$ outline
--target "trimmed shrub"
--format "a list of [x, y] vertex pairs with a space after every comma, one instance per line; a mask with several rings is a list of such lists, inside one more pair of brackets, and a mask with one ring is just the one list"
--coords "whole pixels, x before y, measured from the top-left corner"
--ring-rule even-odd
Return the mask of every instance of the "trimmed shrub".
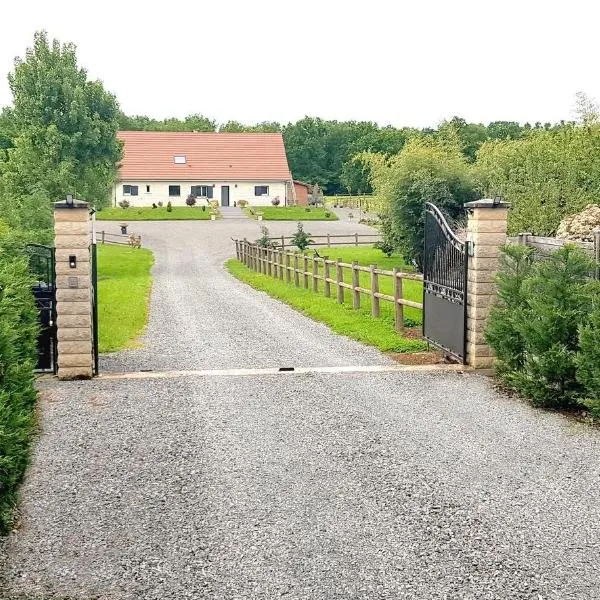
[[126, 209], [130, 207], [130, 202], [127, 200], [121, 200], [118, 204], [122, 209]]
[[584, 386], [586, 397], [586, 403], [596, 417], [600, 417], [600, 307], [596, 307], [595, 311], [591, 315], [588, 323], [581, 326], [579, 334], [579, 353], [576, 360], [578, 368], [577, 377], [580, 383]]
[[535, 405], [552, 408], [566, 408], [578, 404], [584, 390], [578, 376], [579, 328], [588, 322], [593, 309], [594, 285], [589, 278], [593, 263], [585, 253], [575, 246], [567, 245], [551, 254], [543, 260], [531, 264], [531, 250], [518, 247], [504, 248], [502, 272], [498, 279], [500, 300], [492, 310], [485, 338], [498, 356], [497, 373], [507, 383], [532, 400]]
[[281, 201], [278, 195], [271, 200], [271, 204], [274, 206], [279, 206]]
[[18, 485], [22, 478], [29, 459], [29, 447], [35, 420], [34, 409], [36, 398], [33, 373], [36, 358], [38, 329], [37, 312], [31, 290], [31, 279], [26, 261], [20, 258], [9, 257], [0, 246], [0, 531], [5, 532], [10, 528]]
[[248, 201], [243, 199], [237, 201], [237, 206], [241, 208], [245, 208], [248, 204]]
[[191, 194], [189, 194], [186, 199], [186, 205], [191, 207], [195, 206], [197, 201], [195, 196]]
[[166, 208], [167, 213], [168, 212], [172, 212], [172, 205], [171, 201], [168, 201]]

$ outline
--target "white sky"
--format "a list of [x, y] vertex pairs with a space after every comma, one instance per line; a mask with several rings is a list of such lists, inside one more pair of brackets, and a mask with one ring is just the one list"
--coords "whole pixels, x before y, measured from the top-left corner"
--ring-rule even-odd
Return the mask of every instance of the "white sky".
[[441, 119], [459, 115], [470, 121], [510, 120], [552, 122], [573, 117], [574, 94], [579, 90], [600, 99], [597, 28], [600, 6], [593, 0], [365, 0], [211, 0], [133, 1], [12, 0], [3, 4], [0, 25], [0, 106], [12, 102], [5, 76], [12, 68], [14, 58], [32, 44], [34, 30], [46, 29], [51, 37], [77, 44], [80, 64], [116, 96], [127, 114], [145, 114], [157, 118], [200, 113], [222, 122], [232, 119], [249, 124], [269, 119], [286, 123], [308, 115], [341, 120], [372, 120], [384, 125], [435, 126]]

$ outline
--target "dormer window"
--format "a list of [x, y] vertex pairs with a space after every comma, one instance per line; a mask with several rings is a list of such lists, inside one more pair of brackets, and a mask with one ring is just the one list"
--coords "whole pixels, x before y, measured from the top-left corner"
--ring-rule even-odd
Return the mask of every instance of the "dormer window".
[[174, 163], [177, 164], [186, 164], [186, 156], [174, 156]]

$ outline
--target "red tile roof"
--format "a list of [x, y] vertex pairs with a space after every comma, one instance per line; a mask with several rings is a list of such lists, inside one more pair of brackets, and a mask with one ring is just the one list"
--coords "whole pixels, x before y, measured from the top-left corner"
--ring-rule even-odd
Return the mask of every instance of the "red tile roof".
[[[202, 180], [223, 180], [280, 181], [292, 179], [290, 172], [281, 133], [170, 132], [120, 131], [117, 137], [124, 142], [123, 158], [120, 165], [119, 174], [121, 180]], [[174, 156], [186, 156], [186, 164], [175, 164]]]

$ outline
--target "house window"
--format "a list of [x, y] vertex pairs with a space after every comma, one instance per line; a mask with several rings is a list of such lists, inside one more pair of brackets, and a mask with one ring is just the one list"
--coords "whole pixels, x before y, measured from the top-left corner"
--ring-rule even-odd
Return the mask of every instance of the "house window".
[[213, 187], [204, 185], [196, 185], [191, 187], [191, 194], [195, 197], [200, 197], [213, 198]]
[[255, 186], [255, 196], [269, 195], [269, 186]]
[[170, 185], [169, 188], [169, 196], [172, 197], [177, 197], [181, 195], [180, 185]]
[[146, 193], [150, 193], [151, 191], [151, 187], [150, 185], [146, 185]]
[[186, 164], [186, 156], [174, 156], [174, 163], [177, 164]]
[[138, 186], [130, 185], [123, 185], [123, 195], [126, 196], [137, 196], [138, 194]]

